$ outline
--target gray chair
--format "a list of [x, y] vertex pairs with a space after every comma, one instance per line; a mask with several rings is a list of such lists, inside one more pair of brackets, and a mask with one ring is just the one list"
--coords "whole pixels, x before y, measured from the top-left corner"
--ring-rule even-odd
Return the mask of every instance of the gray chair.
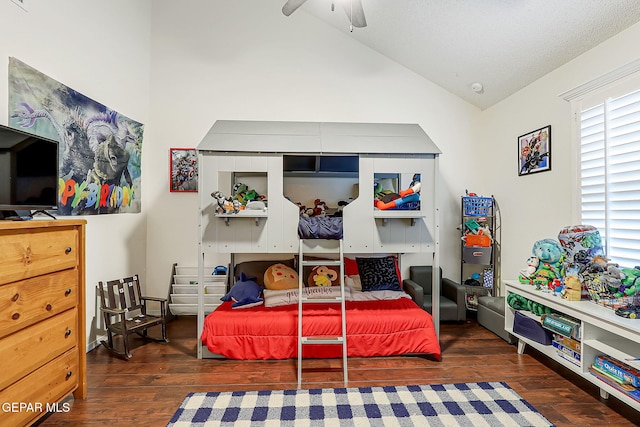
[[[442, 270], [440, 269], [441, 284], [440, 289], [440, 321], [453, 321], [462, 322], [466, 320], [465, 287], [447, 278], [442, 278]], [[408, 269], [410, 278], [403, 280], [404, 291], [411, 295], [412, 299], [425, 310], [430, 313], [432, 312], [432, 266], [412, 266]]]

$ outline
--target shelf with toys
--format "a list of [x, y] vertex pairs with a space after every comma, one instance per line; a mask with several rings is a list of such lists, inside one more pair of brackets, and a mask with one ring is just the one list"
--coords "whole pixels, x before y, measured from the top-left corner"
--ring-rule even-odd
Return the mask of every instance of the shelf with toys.
[[[605, 259], [597, 230], [588, 226], [576, 226], [562, 229], [557, 239], [543, 239], [534, 243], [532, 254], [517, 280], [504, 280], [503, 285], [506, 294], [505, 303], [505, 330], [518, 338], [518, 353], [522, 354], [528, 345], [584, 378], [599, 388], [602, 398], [608, 398], [611, 394], [640, 412], [640, 320], [616, 314], [616, 306], [603, 304], [603, 300], [610, 301], [610, 297], [619, 297], [624, 278], [617, 274], [616, 266]], [[632, 283], [640, 274], [640, 269], [623, 269], [632, 275]], [[604, 293], [601, 283], [607, 283], [609, 294]], [[609, 276], [616, 276], [615, 281]]]
[[[411, 174], [407, 173], [390, 174], [375, 174], [374, 179], [374, 208], [373, 217], [381, 219], [383, 226], [387, 225], [390, 219], [409, 219], [411, 226], [414, 226], [420, 218], [424, 218], [425, 214], [421, 209], [421, 201], [420, 194], [422, 185], [420, 181], [420, 173]], [[406, 188], [402, 185], [407, 182]]]
[[474, 193], [468, 193], [461, 198], [461, 223], [460, 227], [461, 239], [460, 247], [461, 252], [460, 281], [465, 285], [467, 292], [467, 309], [475, 311], [478, 305], [478, 297], [486, 295], [499, 296], [500, 292], [499, 287], [498, 266], [500, 258], [500, 220], [499, 209], [495, 198], [479, 196]]

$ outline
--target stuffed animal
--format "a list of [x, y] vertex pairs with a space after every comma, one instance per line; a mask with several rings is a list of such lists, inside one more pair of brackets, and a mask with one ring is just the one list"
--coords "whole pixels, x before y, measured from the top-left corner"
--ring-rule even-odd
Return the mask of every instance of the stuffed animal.
[[263, 299], [259, 298], [262, 292], [262, 288], [255, 282], [255, 277], [249, 278], [243, 273], [241, 273], [238, 280], [228, 293], [220, 299], [223, 301], [234, 301], [232, 305], [232, 309], [249, 308], [263, 304]]
[[308, 277], [307, 283], [309, 287], [316, 286], [333, 286], [337, 284], [339, 277], [339, 273], [335, 269], [325, 266], [315, 266], [312, 270]]
[[540, 262], [537, 256], [532, 256], [527, 259], [527, 267], [520, 271], [521, 282], [526, 281], [532, 277], [537, 270]]
[[532, 254], [539, 259], [539, 265], [534, 275], [534, 281], [539, 285], [547, 288], [553, 279], [562, 277], [564, 274], [563, 265], [563, 261], [565, 257], [562, 247], [558, 241], [550, 238], [535, 241], [532, 250]]
[[323, 201], [319, 199], [315, 199], [314, 204], [313, 212], [313, 216], [325, 216], [327, 208], [327, 204]]
[[299, 285], [298, 280], [298, 273], [293, 269], [283, 264], [274, 264], [267, 269], [264, 274], [264, 282], [267, 289], [274, 290], [297, 289]]
[[576, 276], [566, 276], [564, 280], [564, 287], [561, 293], [563, 299], [570, 301], [580, 301], [582, 293], [582, 287], [581, 280]]
[[533, 255], [538, 257], [541, 263], [542, 262], [551, 264], [555, 264], [561, 261], [563, 253], [563, 250], [559, 242], [553, 239], [547, 238], [535, 242], [532, 251]]
[[603, 280], [608, 289], [613, 293], [617, 292], [622, 288], [622, 292], [629, 288], [623, 284], [624, 274], [618, 266], [614, 264], [607, 264], [606, 270], [603, 274]]

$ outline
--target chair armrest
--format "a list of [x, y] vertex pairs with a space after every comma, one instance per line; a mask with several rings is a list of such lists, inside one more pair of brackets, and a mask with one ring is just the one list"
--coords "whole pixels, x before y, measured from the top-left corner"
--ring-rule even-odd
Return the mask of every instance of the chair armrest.
[[121, 315], [126, 313], [126, 311], [121, 309], [102, 308], [101, 309], [102, 311], [109, 314], [116, 315]]
[[423, 307], [423, 294], [424, 290], [419, 284], [414, 281], [410, 279], [403, 279], [403, 288], [406, 293], [410, 295], [414, 302], [421, 307]]
[[458, 283], [450, 279], [446, 278], [441, 278], [441, 285], [442, 283], [441, 289], [442, 295], [446, 297], [451, 300], [456, 302], [458, 313], [458, 319], [466, 319], [466, 290], [465, 286]]
[[155, 297], [148, 297], [144, 296], [140, 298], [143, 300], [155, 301], [160, 302], [167, 302], [167, 298]]

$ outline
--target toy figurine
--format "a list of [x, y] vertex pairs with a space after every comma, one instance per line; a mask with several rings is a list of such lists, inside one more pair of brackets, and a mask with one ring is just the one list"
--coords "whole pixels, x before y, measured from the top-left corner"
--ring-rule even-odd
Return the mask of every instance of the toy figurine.
[[221, 191], [214, 191], [211, 195], [216, 201], [217, 204], [215, 209], [217, 214], [218, 213], [226, 213], [225, 204], [226, 199], [224, 195]]

